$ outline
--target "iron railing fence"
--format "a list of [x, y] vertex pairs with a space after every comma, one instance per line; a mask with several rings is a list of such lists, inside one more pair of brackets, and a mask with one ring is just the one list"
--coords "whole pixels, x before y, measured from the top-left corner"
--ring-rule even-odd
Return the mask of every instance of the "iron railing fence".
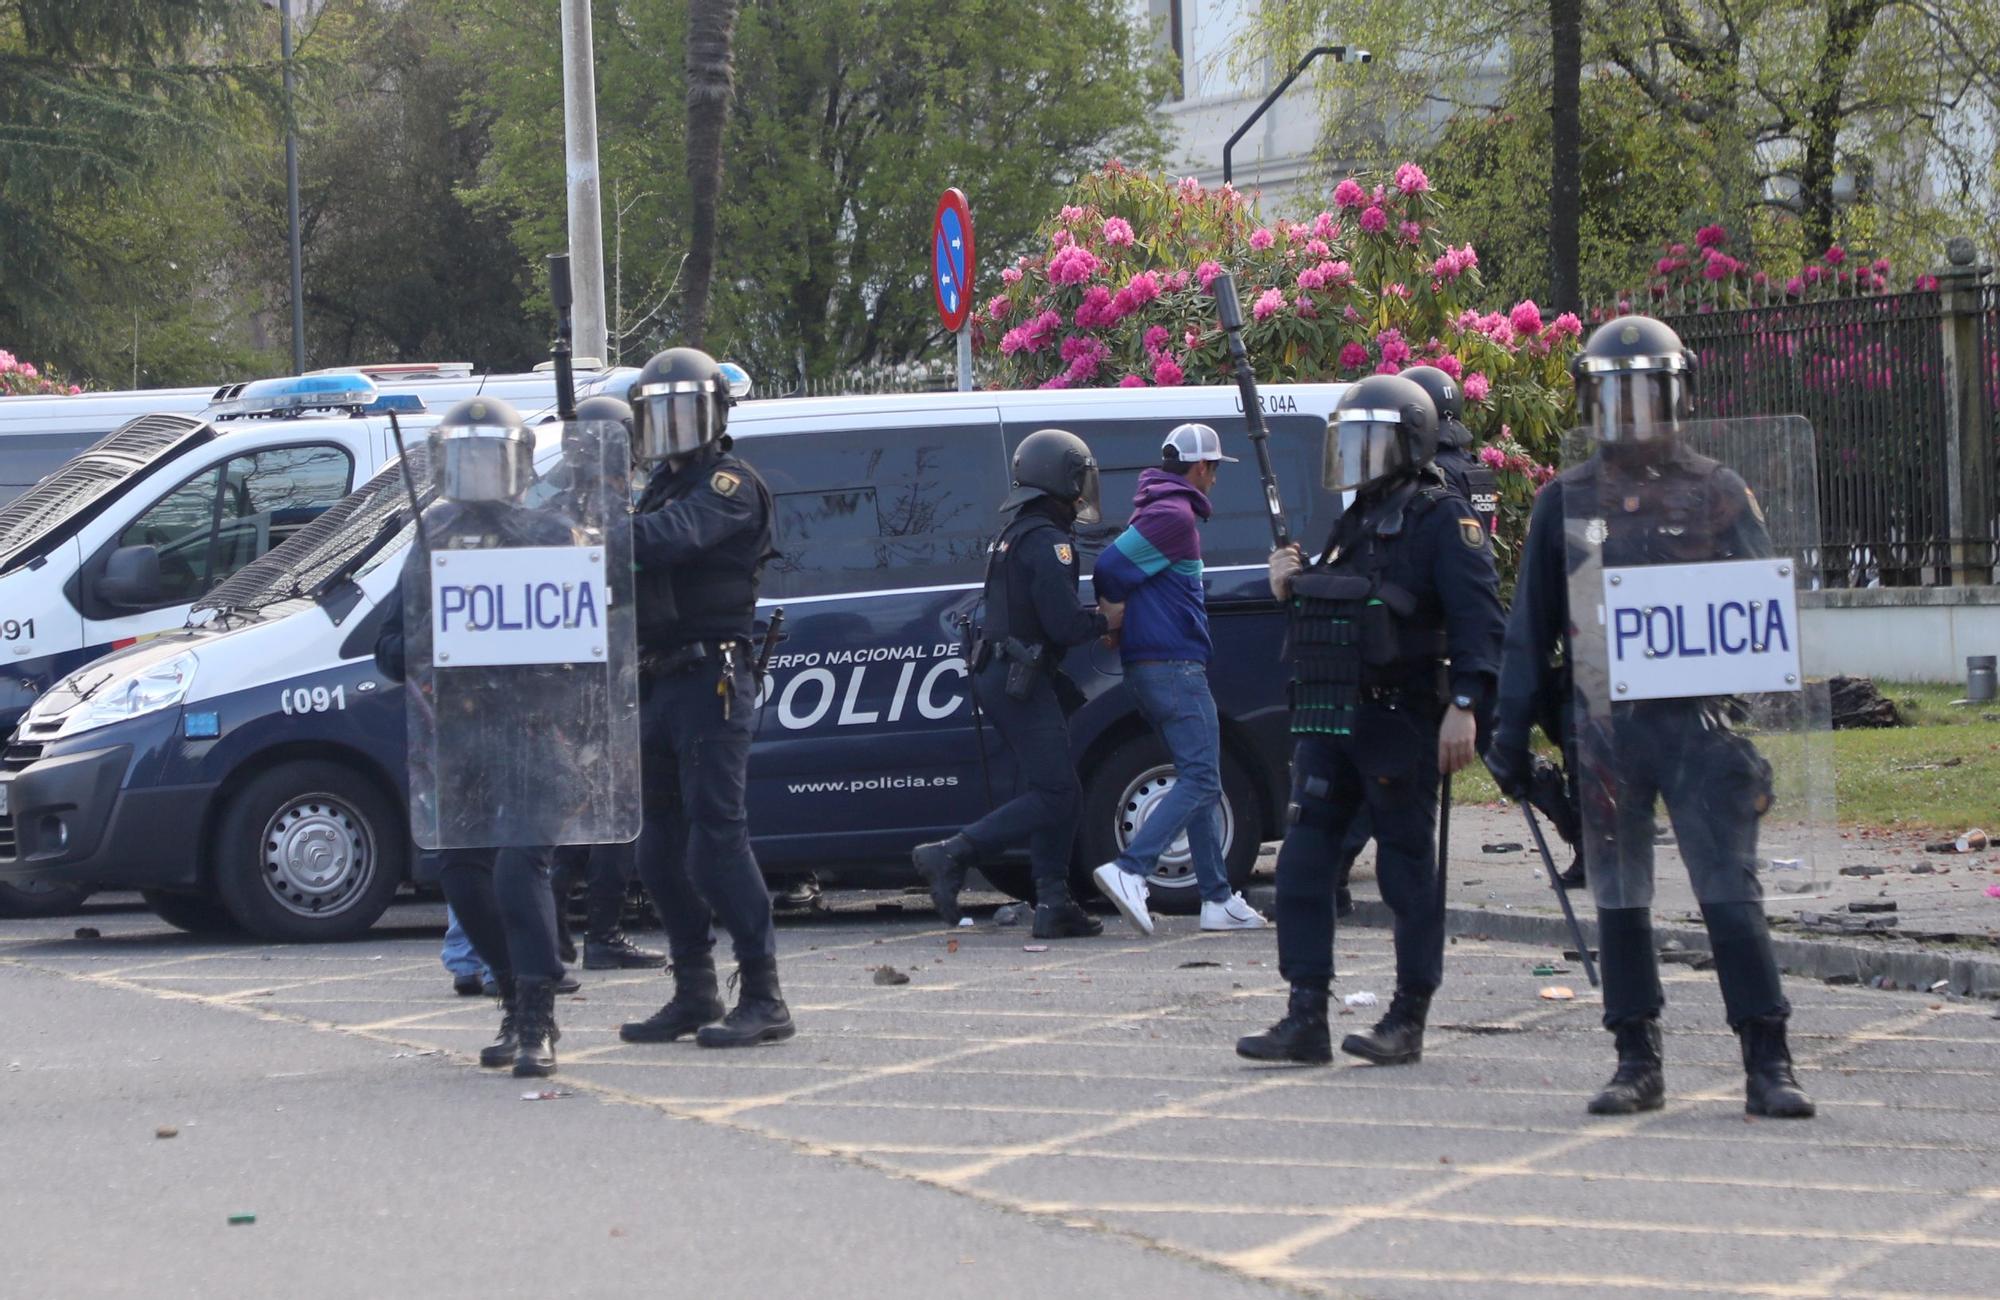
[[[1955, 536], [1951, 524], [1954, 412], [1945, 344], [1946, 303], [1940, 292], [1915, 292], [1776, 304], [1667, 318], [1698, 358], [1693, 381], [1699, 419], [1799, 414], [1811, 421], [1817, 439], [1821, 546], [1814, 565], [1820, 584], [1829, 587], [1905, 587], [1949, 584], [1955, 547], [1983, 548], [1990, 568], [1995, 539], [1990, 520], [1968, 537]], [[1985, 313], [1987, 358], [1994, 357], [2000, 326], [1991, 308]]]

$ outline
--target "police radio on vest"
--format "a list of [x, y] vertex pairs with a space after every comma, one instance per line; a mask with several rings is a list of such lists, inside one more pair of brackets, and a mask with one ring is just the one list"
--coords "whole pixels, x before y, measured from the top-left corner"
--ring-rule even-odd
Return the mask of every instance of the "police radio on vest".
[[1604, 568], [1597, 616], [1609, 702], [1801, 691], [1803, 683], [1799, 646], [1795, 566], [1788, 558]]

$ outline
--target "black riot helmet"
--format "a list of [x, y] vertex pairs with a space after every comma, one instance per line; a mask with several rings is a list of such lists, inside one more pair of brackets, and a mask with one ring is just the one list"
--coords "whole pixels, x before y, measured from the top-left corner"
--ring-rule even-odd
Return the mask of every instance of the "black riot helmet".
[[1049, 427], [1030, 434], [1017, 446], [1011, 465], [1012, 490], [1002, 504], [1001, 510], [1013, 510], [1043, 495], [1075, 507], [1078, 522], [1093, 523], [1100, 519], [1098, 463], [1083, 440], [1070, 432]]
[[1449, 373], [1435, 366], [1418, 366], [1403, 370], [1400, 377], [1410, 380], [1423, 388], [1431, 400], [1439, 418], [1439, 444], [1469, 450], [1473, 438], [1463, 422], [1463, 400], [1461, 387]]
[[1326, 489], [1342, 492], [1357, 491], [1398, 476], [1411, 475], [1431, 463], [1437, 451], [1439, 431], [1438, 413], [1426, 390], [1416, 382], [1401, 375], [1372, 375], [1347, 387], [1327, 428], [1322, 477]]
[[1671, 437], [1692, 414], [1691, 359], [1676, 331], [1657, 319], [1625, 315], [1596, 328], [1572, 364], [1582, 423], [1594, 438], [1605, 443], [1646, 443]]
[[448, 409], [429, 434], [433, 480], [442, 499], [460, 502], [518, 501], [533, 480], [534, 439], [513, 405], [492, 397], [473, 397], [461, 401]]
[[673, 457], [686, 456], [719, 439], [725, 432], [732, 397], [731, 387], [719, 363], [707, 353], [693, 348], [670, 348], [655, 355], [643, 366], [630, 391], [633, 414], [633, 454], [635, 462], [649, 464]]
[[614, 422], [622, 425], [629, 433], [634, 427], [634, 411], [632, 406], [624, 400], [608, 395], [596, 395], [579, 402], [576, 407], [575, 418], [578, 423], [595, 422]]

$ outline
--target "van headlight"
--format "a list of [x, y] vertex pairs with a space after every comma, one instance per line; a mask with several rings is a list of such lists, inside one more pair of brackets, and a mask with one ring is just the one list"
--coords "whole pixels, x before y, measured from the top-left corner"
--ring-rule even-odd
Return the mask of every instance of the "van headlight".
[[122, 677], [102, 687], [68, 715], [58, 735], [66, 736], [178, 706], [191, 687], [198, 664], [196, 655], [187, 652], [148, 667], [132, 675]]

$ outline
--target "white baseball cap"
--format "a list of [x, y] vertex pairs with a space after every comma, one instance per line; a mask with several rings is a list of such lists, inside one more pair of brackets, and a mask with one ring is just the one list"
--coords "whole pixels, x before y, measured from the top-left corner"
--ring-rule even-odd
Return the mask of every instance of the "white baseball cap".
[[1237, 459], [1223, 454], [1219, 434], [1212, 427], [1198, 423], [1184, 423], [1173, 429], [1162, 444], [1162, 454], [1171, 451], [1182, 464], [1208, 460], [1236, 463]]

